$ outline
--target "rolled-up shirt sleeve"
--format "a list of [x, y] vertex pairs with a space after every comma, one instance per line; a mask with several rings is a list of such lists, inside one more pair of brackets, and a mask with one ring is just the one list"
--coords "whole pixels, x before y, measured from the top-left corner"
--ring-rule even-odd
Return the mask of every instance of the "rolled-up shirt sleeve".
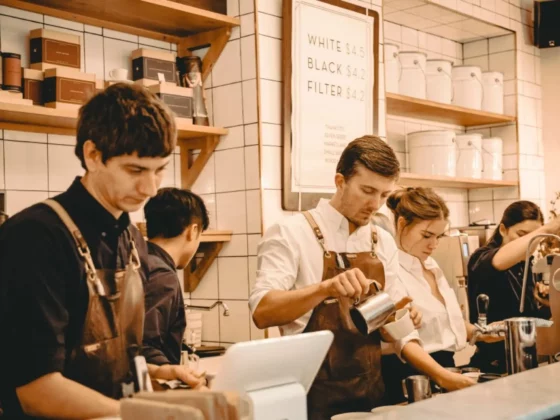
[[254, 313], [263, 297], [271, 290], [282, 290], [287, 291], [293, 289], [298, 274], [299, 262], [299, 251], [296, 243], [290, 239], [286, 230], [277, 224], [269, 228], [258, 245], [257, 254], [257, 266], [256, 281], [250, 295], [249, 304], [252, 313]]
[[[398, 262], [398, 250], [395, 244], [394, 249], [391, 249], [390, 256], [385, 265], [385, 287], [384, 289], [395, 303], [399, 302], [403, 298], [408, 296], [406, 290], [398, 278], [399, 263]], [[411, 341], [417, 341], [421, 346], [422, 344], [418, 331], [415, 330], [403, 338], [392, 343], [383, 343], [383, 353], [391, 353], [393, 350], [402, 361], [401, 352], [406, 344]]]

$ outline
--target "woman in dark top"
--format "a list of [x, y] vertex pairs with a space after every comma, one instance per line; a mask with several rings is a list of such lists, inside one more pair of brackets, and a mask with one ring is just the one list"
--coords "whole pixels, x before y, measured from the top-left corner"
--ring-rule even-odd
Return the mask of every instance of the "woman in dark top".
[[[530, 271], [528, 275], [527, 289], [525, 297], [525, 309], [522, 315], [519, 311], [524, 269], [524, 262], [528, 244], [537, 235], [547, 233], [557, 234], [560, 230], [560, 220], [556, 219], [543, 225], [543, 215], [538, 206], [528, 201], [516, 201], [506, 208], [501, 221], [488, 244], [476, 250], [469, 260], [468, 267], [468, 286], [471, 323], [477, 322], [478, 312], [476, 301], [478, 295], [486, 294], [490, 299], [487, 317], [489, 323], [519, 316], [550, 318], [550, 309], [540, 304], [534, 297], [535, 285]], [[477, 343], [477, 350], [471, 361], [472, 366], [480, 367], [483, 372], [491, 372], [502, 373], [506, 372], [504, 342], [496, 343]], [[533, 243], [533, 251], [538, 246], [538, 240]]]

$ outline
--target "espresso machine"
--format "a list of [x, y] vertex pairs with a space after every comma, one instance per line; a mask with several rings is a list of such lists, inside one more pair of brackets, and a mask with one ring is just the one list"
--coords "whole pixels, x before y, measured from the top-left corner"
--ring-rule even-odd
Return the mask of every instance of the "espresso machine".
[[[509, 375], [538, 367], [537, 348], [539, 342], [539, 353], [552, 355], [560, 350], [560, 333], [559, 328], [560, 318], [560, 255], [550, 255], [537, 261], [532, 268], [533, 274], [542, 274], [550, 280], [549, 295], [553, 321], [538, 318], [522, 317], [511, 318], [487, 326], [486, 316], [490, 302], [488, 296], [484, 294], [477, 296], [478, 321], [475, 325], [479, 334], [492, 334], [505, 336], [507, 374]], [[560, 240], [559, 236], [548, 234], [534, 236], [528, 245], [526, 254], [524, 275], [520, 303], [520, 313], [524, 313], [524, 305], [527, 288], [528, 274], [532, 244], [537, 240], [550, 236]], [[551, 329], [555, 319], [557, 324]]]
[[478, 237], [462, 235], [455, 236], [441, 237], [437, 248], [432, 255], [443, 272], [450, 286], [455, 293], [464, 319], [469, 321], [469, 307], [467, 291], [467, 266], [469, 257], [478, 247]]

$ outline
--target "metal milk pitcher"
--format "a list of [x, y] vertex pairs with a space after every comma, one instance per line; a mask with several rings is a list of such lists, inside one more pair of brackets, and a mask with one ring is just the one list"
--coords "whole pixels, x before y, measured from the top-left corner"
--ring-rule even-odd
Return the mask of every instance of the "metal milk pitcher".
[[381, 327], [386, 323], [387, 319], [397, 311], [395, 304], [388, 294], [385, 292], [381, 291], [381, 287], [375, 281], [371, 282], [378, 292], [371, 296], [364, 301], [358, 304], [359, 301], [356, 301], [350, 312], [352, 320], [357, 329], [364, 335], [368, 335]]
[[502, 322], [487, 326], [486, 323], [486, 315], [489, 303], [489, 296], [482, 294], [477, 297], [477, 305], [479, 312], [478, 321], [475, 325], [477, 328], [477, 334], [492, 334], [505, 336], [505, 344], [507, 373], [509, 375], [538, 367], [537, 352], [537, 326], [547, 326], [548, 321], [534, 318], [519, 317], [507, 319]]
[[520, 317], [518, 318], [512, 318], [505, 320], [505, 326], [506, 362], [508, 375], [520, 372], [538, 367], [537, 352], [537, 332], [536, 319]]

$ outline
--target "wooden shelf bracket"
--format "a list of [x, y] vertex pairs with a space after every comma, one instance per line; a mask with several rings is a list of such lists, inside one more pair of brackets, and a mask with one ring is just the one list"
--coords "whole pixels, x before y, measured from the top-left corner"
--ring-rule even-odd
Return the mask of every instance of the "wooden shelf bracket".
[[197, 252], [204, 254], [201, 260], [197, 262], [195, 257], [184, 271], [184, 292], [193, 292], [198, 286], [204, 276], [222, 249], [224, 242], [208, 242], [204, 243], [201, 243]]
[[[198, 139], [192, 139], [188, 141], [179, 141], [181, 164], [181, 187], [185, 189], [191, 189], [196, 180], [204, 168], [219, 143], [220, 137], [218, 136], [208, 136]], [[200, 153], [195, 159], [194, 154], [194, 150], [200, 150]]]
[[231, 33], [231, 27], [224, 27], [219, 29], [200, 33], [183, 38], [178, 45], [178, 54], [180, 57], [192, 55], [192, 51], [195, 49], [209, 46], [210, 47], [203, 60], [202, 65], [202, 78], [204, 82], [212, 70], [217, 60], [220, 56], [230, 37]]

